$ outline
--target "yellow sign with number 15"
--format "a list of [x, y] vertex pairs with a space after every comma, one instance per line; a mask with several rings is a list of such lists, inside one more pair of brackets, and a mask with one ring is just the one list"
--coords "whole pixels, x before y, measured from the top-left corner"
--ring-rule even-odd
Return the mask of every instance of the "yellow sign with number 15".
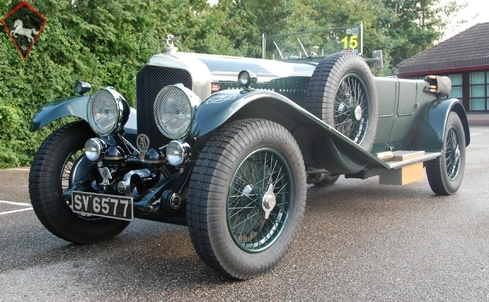
[[356, 49], [358, 46], [358, 37], [357, 35], [354, 35], [350, 36], [345, 36], [341, 41], [343, 44], [343, 48], [346, 49]]

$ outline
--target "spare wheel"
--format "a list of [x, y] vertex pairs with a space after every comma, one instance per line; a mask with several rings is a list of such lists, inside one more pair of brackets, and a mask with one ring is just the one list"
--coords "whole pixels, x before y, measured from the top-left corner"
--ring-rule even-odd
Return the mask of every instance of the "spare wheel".
[[319, 63], [314, 72], [309, 83], [304, 108], [337, 130], [368, 151], [372, 149], [375, 139], [378, 121], [378, 100], [374, 78], [366, 62], [358, 55], [350, 53], [338, 53], [327, 57]]

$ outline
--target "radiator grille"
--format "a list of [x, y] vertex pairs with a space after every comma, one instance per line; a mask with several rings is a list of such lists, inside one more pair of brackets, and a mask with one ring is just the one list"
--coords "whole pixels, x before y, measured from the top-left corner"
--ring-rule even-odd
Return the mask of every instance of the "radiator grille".
[[158, 130], [154, 121], [153, 112], [153, 108], [155, 99], [160, 90], [165, 86], [174, 84], [181, 83], [187, 88], [192, 89], [192, 80], [189, 72], [185, 70], [158, 66], [147, 65], [138, 72], [136, 85], [137, 101], [137, 108], [138, 116], [137, 121], [138, 133], [143, 133], [149, 136], [151, 142], [150, 145], [151, 148], [158, 148], [168, 143], [169, 139], [163, 136]]

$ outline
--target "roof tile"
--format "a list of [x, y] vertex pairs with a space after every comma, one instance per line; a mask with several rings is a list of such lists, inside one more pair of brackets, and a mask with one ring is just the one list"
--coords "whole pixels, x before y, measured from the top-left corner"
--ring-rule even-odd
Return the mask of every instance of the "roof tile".
[[428, 72], [438, 70], [464, 68], [479, 66], [484, 65], [489, 65], [489, 22], [485, 23], [480, 23], [438, 44], [433, 47], [422, 52], [402, 62], [397, 65], [399, 73], [418, 72]]

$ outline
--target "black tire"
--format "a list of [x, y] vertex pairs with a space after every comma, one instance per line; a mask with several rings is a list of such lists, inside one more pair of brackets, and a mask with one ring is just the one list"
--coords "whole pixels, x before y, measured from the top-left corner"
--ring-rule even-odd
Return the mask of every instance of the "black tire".
[[[253, 278], [270, 270], [283, 258], [290, 247], [296, 234], [303, 216], [306, 197], [306, 179], [305, 168], [300, 150], [292, 135], [282, 126], [271, 121], [256, 119], [247, 119], [228, 124], [216, 133], [207, 143], [197, 161], [190, 180], [187, 209], [187, 219], [191, 240], [199, 256], [209, 267], [229, 277], [242, 280]], [[267, 199], [271, 210], [267, 219], [264, 209]]]
[[312, 184], [316, 185], [314, 186], [324, 187], [333, 185], [339, 178], [341, 176], [338, 174], [329, 174], [322, 177], [324, 177], [325, 178], [320, 181]]
[[304, 108], [367, 150], [371, 150], [374, 144], [378, 121], [378, 103], [376, 87], [373, 76], [366, 62], [359, 55], [348, 53], [338, 53], [327, 57], [318, 64], [312, 76], [308, 86]]
[[84, 155], [82, 150], [86, 141], [90, 138], [95, 136], [86, 122], [75, 122], [59, 129], [53, 133], [43, 142], [34, 158], [29, 175], [29, 192], [33, 208], [41, 223], [52, 233], [62, 239], [76, 243], [94, 243], [112, 238], [124, 230], [130, 222], [87, 216], [82, 216], [72, 212], [67, 202], [62, 196], [63, 191], [69, 187], [70, 174], [77, 159]]
[[442, 154], [437, 158], [426, 163], [426, 172], [430, 186], [433, 192], [438, 195], [450, 195], [456, 192], [461, 185], [465, 168], [466, 146], [465, 134], [463, 126], [458, 114], [451, 112], [448, 117], [444, 137], [444, 144]]

